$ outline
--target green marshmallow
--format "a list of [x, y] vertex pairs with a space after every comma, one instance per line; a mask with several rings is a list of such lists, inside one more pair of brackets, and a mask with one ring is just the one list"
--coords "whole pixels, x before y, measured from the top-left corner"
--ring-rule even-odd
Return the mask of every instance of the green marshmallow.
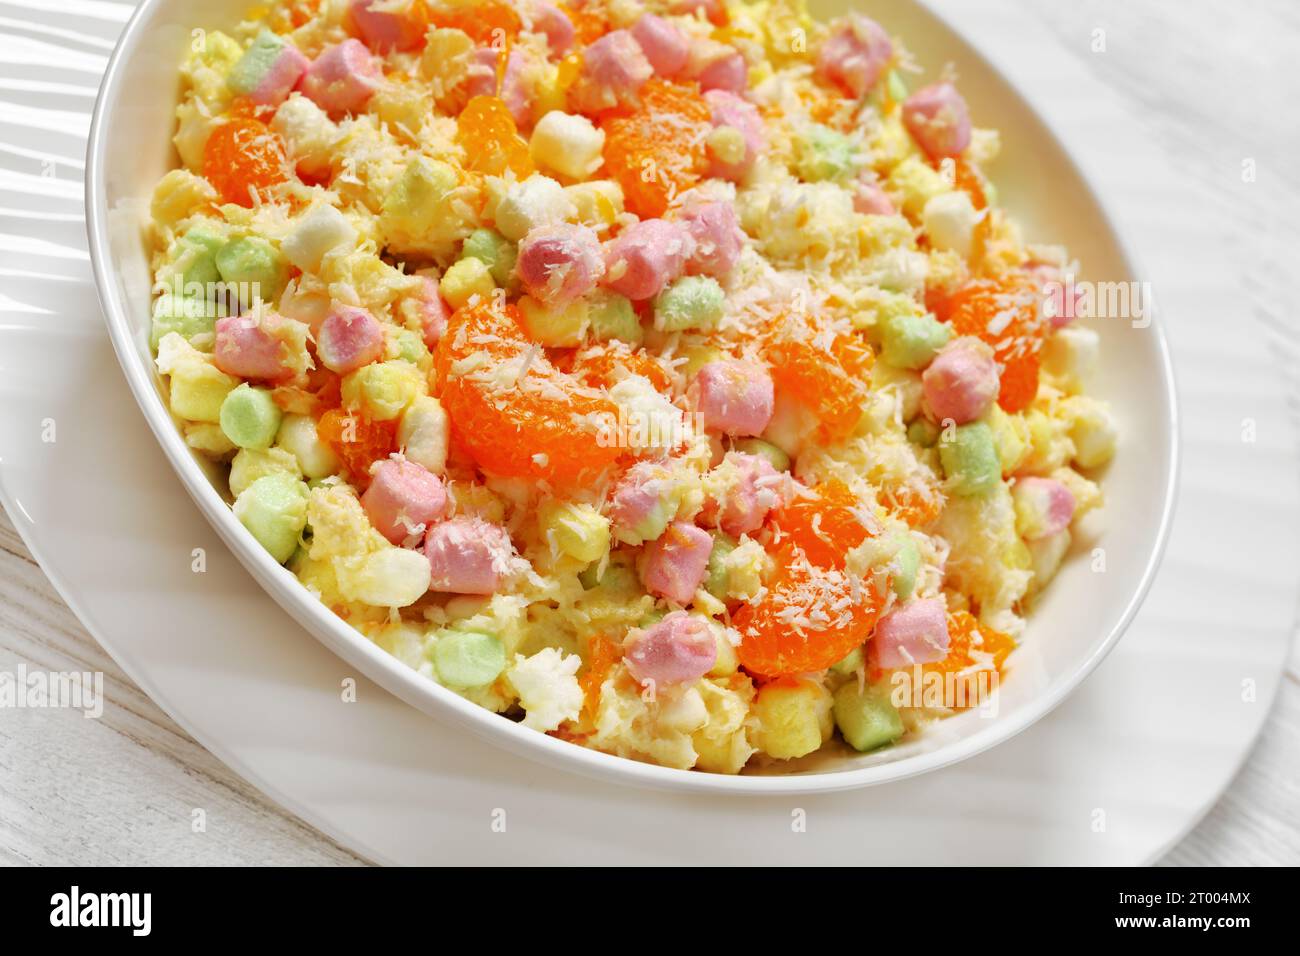
[[841, 133], [820, 124], [811, 124], [799, 142], [796, 164], [798, 175], [807, 182], [836, 181], [847, 179], [857, 167], [852, 142]]
[[176, 332], [201, 351], [211, 351], [215, 340], [215, 321], [223, 315], [217, 303], [188, 296], [177, 297], [171, 292], [165, 292], [154, 302], [150, 338], [150, 346], [156, 354], [162, 338], [171, 332]]
[[228, 484], [231, 495], [237, 498], [258, 479], [269, 474], [282, 473], [287, 474], [296, 479], [303, 477], [300, 465], [295, 457], [284, 448], [273, 447], [265, 450], [242, 448], [237, 452], [231, 462], [228, 478]]
[[897, 740], [905, 732], [901, 717], [890, 700], [888, 686], [882, 684], [859, 689], [857, 681], [850, 681], [839, 687], [834, 696], [833, 712], [836, 724], [845, 740], [856, 750], [866, 752]]
[[961, 496], [973, 496], [985, 494], [996, 488], [1001, 479], [1001, 465], [992, 431], [985, 422], [976, 422], [956, 427], [951, 436], [941, 434], [938, 445], [941, 463], [946, 476], [953, 481], [952, 492]]
[[166, 264], [159, 270], [158, 280], [173, 290], [193, 298], [212, 298], [215, 286], [221, 279], [214, 259], [225, 243], [225, 239], [203, 226], [195, 226], [174, 242], [168, 251]]
[[596, 342], [618, 339], [635, 345], [640, 344], [644, 336], [644, 331], [630, 300], [619, 294], [602, 289], [594, 292], [587, 298], [589, 333]]
[[897, 531], [890, 534], [869, 539], [862, 546], [866, 553], [862, 556], [872, 568], [885, 567], [889, 570], [892, 589], [900, 600], [906, 600], [914, 592], [921, 563], [920, 551], [913, 537], [907, 532]]
[[236, 95], [246, 95], [251, 94], [279, 56], [284, 44], [280, 38], [270, 31], [263, 29], [231, 69], [227, 77], [227, 85]]
[[728, 535], [718, 532], [713, 535], [713, 545], [708, 561], [704, 586], [708, 593], [719, 600], [726, 600], [730, 577], [724, 561], [734, 551], [737, 545], [736, 541]]
[[658, 294], [654, 301], [655, 322], [658, 328], [668, 332], [692, 330], [706, 331], [714, 327], [723, 314], [724, 292], [716, 280], [705, 276], [685, 276], [674, 281], [669, 287]]
[[223, 433], [236, 445], [242, 448], [268, 449], [274, 440], [282, 419], [282, 411], [275, 403], [269, 391], [242, 383], [226, 395], [221, 407], [219, 421]]
[[908, 426], [907, 437], [910, 442], [924, 448], [932, 448], [938, 439], [940, 431], [937, 425], [924, 418], [917, 418]]
[[234, 503], [233, 510], [238, 519], [278, 563], [283, 563], [291, 557], [298, 545], [300, 536], [306, 524], [308, 491], [306, 484], [289, 473], [277, 472], [258, 478], [240, 494]]
[[462, 258], [475, 258], [487, 265], [492, 276], [497, 285], [503, 288], [509, 288], [512, 284], [514, 271], [517, 259], [517, 246], [493, 229], [477, 228], [463, 241]]
[[791, 464], [791, 460], [788, 454], [773, 444], [757, 438], [746, 438], [735, 442], [733, 446], [735, 450], [760, 457], [765, 459], [779, 472], [789, 471]]
[[246, 307], [258, 299], [271, 304], [277, 302], [288, 281], [288, 263], [282, 255], [268, 240], [251, 236], [233, 240], [222, 247], [215, 257], [215, 263], [223, 283], [239, 285], [239, 299]]
[[894, 569], [891, 577], [892, 587], [900, 601], [906, 601], [914, 591], [921, 562], [920, 550], [911, 535], [899, 534], [898, 548], [892, 562]]
[[832, 671], [842, 676], [852, 676], [865, 665], [865, 656], [863, 648], [859, 646], [850, 651], [845, 657], [831, 667]]
[[897, 70], [890, 70], [887, 75], [886, 80], [886, 86], [890, 99], [896, 103], [901, 103], [907, 99], [908, 93], [907, 85]]
[[502, 642], [494, 635], [473, 631], [443, 630], [433, 647], [432, 657], [439, 679], [446, 685], [461, 688], [472, 688], [484, 686], [495, 680], [506, 667], [506, 654]]
[[885, 362], [900, 368], [919, 369], [927, 365], [952, 336], [951, 327], [937, 321], [931, 314], [917, 315], [903, 313], [892, 316], [885, 320], [881, 328], [883, 346], [882, 357]]
[[666, 612], [658, 608], [651, 608], [640, 620], [637, 625], [640, 629], [648, 629], [661, 621], [666, 616]]
[[618, 563], [610, 563], [601, 574], [598, 565], [591, 565], [579, 574], [579, 581], [587, 591], [598, 587], [613, 595], [624, 595], [631, 597], [641, 592], [640, 582], [634, 570], [626, 565]]
[[420, 333], [404, 328], [390, 331], [385, 344], [385, 360], [401, 360], [416, 366], [426, 372], [431, 366], [432, 356]]

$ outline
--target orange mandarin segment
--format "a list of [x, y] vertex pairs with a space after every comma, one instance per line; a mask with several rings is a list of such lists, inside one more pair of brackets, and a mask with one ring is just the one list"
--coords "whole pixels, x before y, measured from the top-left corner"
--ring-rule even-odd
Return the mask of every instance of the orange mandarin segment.
[[574, 357], [574, 372], [588, 384], [594, 386], [610, 387], [628, 373], [645, 377], [661, 392], [667, 391], [671, 384], [669, 377], [663, 366], [644, 350], [634, 349], [625, 343], [615, 340], [603, 346], [583, 350]]
[[235, 117], [217, 126], [210, 135], [204, 149], [203, 175], [213, 185], [223, 202], [249, 207], [253, 205], [252, 188], [261, 193], [288, 179], [285, 150], [279, 137], [264, 123], [250, 115], [243, 115], [237, 112]]
[[527, 340], [515, 305], [499, 307], [490, 302], [477, 302], [452, 314], [435, 355], [435, 367], [441, 386], [441, 399], [451, 420], [453, 435], [483, 471], [506, 477], [518, 477], [568, 486], [595, 480], [621, 456], [621, 450], [610, 439], [618, 408], [601, 392], [556, 369], [539, 346]]
[[926, 671], [945, 672], [958, 672], [981, 663], [990, 663], [1000, 674], [1008, 656], [1017, 647], [1013, 637], [978, 622], [976, 618], [966, 610], [955, 610], [948, 613], [949, 641], [949, 654], [944, 660], [922, 665]]
[[830, 667], [868, 639], [884, 602], [870, 583], [851, 578], [842, 571], [814, 566], [797, 546], [780, 547], [775, 555], [780, 571], [777, 579], [759, 599], [741, 606], [731, 620], [742, 639], [736, 651], [741, 664], [751, 673], [771, 677], [810, 673]]
[[479, 96], [471, 99], [462, 111], [457, 121], [456, 141], [465, 152], [464, 168], [488, 175], [503, 175], [508, 168], [519, 179], [526, 179], [534, 170], [527, 142], [519, 135], [514, 119], [505, 103], [497, 97]]
[[957, 157], [954, 161], [954, 184], [958, 189], [967, 193], [976, 209], [984, 209], [987, 205], [987, 199], [983, 181], [980, 175], [971, 164]]
[[[836, 443], [851, 435], [861, 418], [865, 392], [864, 380], [848, 371], [836, 353], [837, 345], [829, 353], [814, 341], [791, 339], [774, 341], [769, 347], [767, 355], [776, 384], [817, 417], [819, 437], [826, 443]], [[869, 362], [856, 347], [841, 345], [837, 349], [855, 362], [865, 364], [869, 371]]]
[[711, 129], [711, 111], [694, 85], [680, 85], [656, 78], [646, 83], [641, 92], [641, 105], [633, 111], [608, 113], [600, 122], [607, 136], [603, 154], [609, 174], [622, 186], [626, 208], [642, 218], [662, 217], [673, 197], [697, 184], [706, 163], [705, 141]]
[[1038, 357], [1046, 330], [1034, 284], [1027, 276], [1014, 274], [996, 279], [973, 279], [950, 294], [932, 292], [927, 294], [927, 305], [940, 321], [950, 322], [957, 335], [975, 336], [992, 346], [1002, 373], [998, 403], [1007, 412], [1021, 411], [1034, 399], [1038, 384]]
[[521, 30], [521, 22], [517, 13], [511, 5], [501, 0], [445, 0], [429, 10], [428, 19], [432, 26], [439, 28], [458, 29], [469, 35], [478, 45], [491, 45], [502, 50]]
[[595, 635], [590, 640], [585, 670], [578, 678], [579, 685], [583, 692], [583, 713], [589, 720], [594, 720], [599, 703], [601, 688], [613, 667], [622, 657], [622, 649], [618, 644], [603, 635]]
[[558, 4], [559, 8], [567, 15], [574, 27], [578, 45], [587, 46], [608, 32], [609, 23], [603, 12], [596, 8], [594, 4], [576, 4], [572, 5]]
[[881, 502], [893, 515], [914, 528], [921, 528], [936, 520], [942, 511], [945, 497], [934, 482], [926, 481], [918, 484], [901, 483], [897, 484], [886, 484], [882, 489]]
[[362, 488], [368, 486], [370, 479], [370, 468], [376, 462], [386, 458], [397, 450], [397, 421], [372, 421], [358, 412], [349, 412], [339, 408], [331, 408], [322, 415], [317, 424], [318, 435], [338, 456], [352, 482]]
[[832, 479], [803, 495], [799, 495], [775, 512], [770, 519], [778, 545], [790, 544], [798, 548], [815, 567], [844, 569], [847, 552], [858, 546], [874, 533], [867, 525], [868, 519], [857, 499], [843, 482]]

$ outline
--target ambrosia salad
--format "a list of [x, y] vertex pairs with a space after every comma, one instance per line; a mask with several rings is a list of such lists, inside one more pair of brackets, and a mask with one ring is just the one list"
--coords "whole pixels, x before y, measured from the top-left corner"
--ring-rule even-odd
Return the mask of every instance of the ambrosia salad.
[[925, 85], [900, 40], [859, 12], [819, 24], [797, 0], [318, 0], [262, 5], [231, 33], [197, 30], [181, 68], [175, 168], [158, 183], [151, 205], [156, 290], [151, 341], [170, 405], [191, 448], [227, 465], [234, 514], [265, 549], [347, 624], [431, 680], [506, 718], [588, 748], [675, 768], [732, 773], [844, 745], [865, 752], [923, 731], [928, 722], [989, 700], [1023, 629], [1025, 608], [1058, 570], [1079, 517], [1102, 501], [1091, 473], [1113, 455], [1116, 434], [1107, 407], [1085, 393], [1099, 337], [1074, 323], [1065, 250], [1028, 244], [996, 201], [997, 132], [973, 127], [952, 70]]

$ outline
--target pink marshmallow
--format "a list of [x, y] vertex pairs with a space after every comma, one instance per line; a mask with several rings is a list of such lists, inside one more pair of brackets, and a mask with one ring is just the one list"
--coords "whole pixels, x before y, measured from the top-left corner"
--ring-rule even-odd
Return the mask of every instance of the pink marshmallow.
[[548, 305], [563, 305], [584, 295], [594, 289], [605, 268], [600, 242], [595, 232], [587, 226], [562, 223], [534, 228], [521, 241], [518, 248], [517, 273], [530, 295]]
[[442, 592], [487, 595], [495, 593], [510, 572], [513, 551], [509, 536], [504, 529], [479, 518], [462, 516], [449, 519], [434, 526], [427, 533], [423, 549], [431, 564], [431, 589]]
[[699, 73], [697, 77], [701, 91], [720, 90], [737, 94], [743, 93], [748, 84], [748, 66], [742, 55], [737, 52], [731, 52], [707, 64]]
[[585, 113], [595, 113], [624, 104], [634, 103], [641, 88], [654, 72], [653, 67], [629, 30], [613, 30], [586, 47], [581, 77], [573, 92], [574, 98], [579, 110]]
[[274, 313], [265, 313], [260, 318], [254, 314], [222, 317], [215, 324], [214, 360], [217, 367], [225, 373], [242, 378], [275, 382], [287, 379], [292, 374], [286, 366], [286, 351], [284, 342], [275, 334], [277, 326], [285, 320]]
[[897, 210], [888, 196], [880, 186], [874, 182], [860, 181], [853, 186], [853, 205], [856, 212], [867, 215], [890, 216], [896, 214]]
[[671, 478], [667, 470], [654, 461], [640, 461], [629, 468], [614, 488], [607, 511], [614, 533], [620, 540], [638, 544], [648, 537], [657, 537], [669, 515], [663, 513], [666, 501], [671, 490]]
[[544, 1], [532, 4], [532, 30], [546, 36], [550, 55], [557, 57], [565, 54], [572, 46], [576, 38], [576, 30], [571, 20], [558, 6]]
[[384, 350], [384, 338], [382, 326], [367, 310], [348, 306], [340, 306], [325, 319], [317, 334], [317, 355], [325, 367], [341, 375], [351, 372], [380, 358]]
[[293, 44], [285, 43], [258, 82], [248, 94], [255, 103], [266, 105], [278, 105], [285, 100], [310, 66], [310, 62]]
[[782, 504], [784, 478], [768, 461], [760, 456], [737, 452], [728, 452], [722, 462], [732, 464], [736, 470], [737, 480], [728, 487], [721, 502], [716, 504], [717, 526], [731, 536], [738, 537], [758, 531], [771, 511]]
[[903, 104], [903, 122], [919, 146], [933, 159], [959, 156], [969, 144], [971, 137], [971, 121], [965, 100], [951, 83], [941, 82], [924, 87], [910, 95]]
[[698, 391], [697, 407], [706, 428], [717, 430], [734, 437], [757, 436], [765, 430], [772, 416], [774, 407], [774, 384], [767, 368], [754, 363], [737, 360], [726, 359], [709, 362], [700, 368], [695, 380]]
[[399, 545], [409, 537], [420, 534], [444, 513], [447, 497], [441, 480], [423, 467], [410, 461], [394, 458], [380, 461], [373, 470], [371, 483], [361, 497], [361, 503], [373, 526], [391, 543]]
[[625, 644], [624, 660], [628, 670], [637, 681], [643, 684], [662, 685], [693, 682], [708, 673], [716, 663], [718, 644], [706, 620], [683, 611], [674, 611], [647, 629], [633, 632]]
[[687, 273], [709, 275], [722, 279], [732, 272], [741, 254], [743, 239], [733, 204], [727, 202], [705, 202], [691, 207], [684, 212], [682, 221], [694, 243], [686, 268]]
[[436, 346], [446, 329], [448, 318], [447, 308], [441, 297], [438, 282], [430, 277], [421, 275], [421, 287], [418, 297], [418, 312], [421, 322], [423, 342], [431, 350]]
[[260, 104], [277, 105], [285, 100], [310, 66], [310, 61], [292, 45], [286, 43], [280, 54], [254, 90], [251, 99]]
[[1035, 477], [1027, 477], [1016, 480], [1013, 492], [1018, 505], [1028, 504], [1035, 516], [1034, 527], [1024, 536], [1030, 541], [1049, 537], [1067, 528], [1072, 520], [1076, 507], [1076, 501], [1073, 495], [1063, 483], [1054, 479]]
[[855, 98], [861, 98], [874, 87], [893, 54], [892, 45], [882, 26], [869, 18], [852, 12], [836, 26], [819, 51], [816, 66], [817, 75], [841, 88], [847, 94]]
[[740, 181], [752, 167], [757, 156], [766, 146], [763, 121], [756, 107], [732, 92], [721, 89], [712, 89], [703, 95], [711, 111], [713, 128], [728, 127], [738, 130], [745, 141], [745, 154], [738, 163], [724, 163], [711, 155], [710, 176]]
[[324, 50], [312, 63], [298, 85], [303, 93], [325, 111], [336, 114], [341, 113], [360, 112], [382, 82], [381, 70], [366, 46], [358, 40], [351, 38]]
[[227, 75], [227, 84], [235, 94], [248, 97], [257, 104], [277, 106], [284, 101], [311, 63], [293, 44], [269, 31], [263, 29]]
[[398, 9], [392, 0], [353, 0], [348, 9], [353, 23], [367, 45], [378, 52], [403, 51], [415, 49], [423, 43], [428, 20], [416, 6], [423, 0], [409, 0]]
[[527, 59], [517, 51], [513, 51], [508, 54], [502, 77], [500, 97], [505, 103], [517, 125], [522, 127], [531, 126], [533, 98], [525, 81]]
[[487, 96], [495, 96], [497, 91], [497, 69], [500, 55], [498, 51], [485, 45], [472, 51], [464, 83], [466, 97]]
[[713, 543], [711, 534], [685, 521], [676, 521], [671, 524], [663, 535], [646, 546], [642, 571], [643, 584], [650, 593], [683, 605], [689, 603], [706, 576], [707, 566]]
[[950, 342], [933, 360], [922, 376], [923, 401], [933, 419], [940, 422], [951, 419], [957, 425], [977, 420], [988, 410], [999, 391], [999, 373], [992, 351], [988, 345], [972, 337], [963, 337]]
[[676, 77], [686, 68], [689, 57], [689, 43], [685, 35], [670, 22], [654, 14], [643, 14], [631, 28], [631, 34], [637, 41], [656, 74], [665, 77]]
[[878, 666], [889, 669], [909, 667], [913, 665], [941, 661], [947, 657], [950, 641], [945, 606], [942, 600], [932, 598], [915, 600], [884, 615], [877, 623], [872, 641]]
[[682, 225], [659, 219], [647, 219], [628, 226], [616, 238], [605, 244], [605, 264], [604, 285], [632, 300], [648, 300], [681, 275], [692, 246], [689, 234]]

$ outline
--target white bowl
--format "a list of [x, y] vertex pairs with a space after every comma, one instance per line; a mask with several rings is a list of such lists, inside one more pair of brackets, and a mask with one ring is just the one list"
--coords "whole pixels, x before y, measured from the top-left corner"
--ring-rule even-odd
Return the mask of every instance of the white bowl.
[[[235, 519], [223, 495], [219, 471], [187, 448], [164, 401], [148, 349], [151, 280], [144, 238], [152, 187], [177, 161], [171, 143], [182, 53], [200, 29], [229, 29], [246, 9], [246, 0], [214, 0], [198, 7], [187, 0], [145, 0], [129, 22], [110, 60], [94, 113], [87, 158], [86, 201], [90, 255], [111, 338], [129, 385], [167, 457], [197, 505], [244, 566], [278, 603], [331, 650], [409, 704], [502, 746], [513, 754], [619, 782], [679, 790], [775, 794], [838, 790], [889, 782], [951, 764], [1007, 740], [1053, 709], [1089, 674], [1118, 640], [1144, 597], [1159, 562], [1174, 503], [1178, 437], [1172, 369], [1158, 321], [1141, 330], [1122, 320], [1097, 321], [1105, 361], [1093, 391], [1112, 402], [1123, 432], [1117, 458], [1104, 475], [1106, 525], [1093, 545], [1105, 551], [1104, 574], [1090, 554], [1074, 554], [1038, 603], [999, 695], [996, 715], [970, 711], [936, 724], [916, 740], [866, 756], [834, 748], [776, 774], [717, 775], [662, 768], [588, 750], [529, 730], [474, 705], [414, 672], [358, 634], [311, 596], [290, 572], [276, 564]], [[1049, 127], [984, 59], [933, 14], [916, 3], [894, 3], [881, 21], [891, 34], [900, 35], [932, 76], [947, 61], [959, 66], [962, 89], [979, 124], [1001, 130], [1004, 155], [991, 170], [1003, 204], [1019, 219], [1030, 239], [1065, 243], [1084, 265], [1084, 278], [1111, 281], [1138, 280], [1141, 274], [1096, 195]], [[814, 5], [822, 17], [846, 10], [846, 4], [825, 0]], [[231, 607], [231, 627], [238, 627], [240, 609]]]

